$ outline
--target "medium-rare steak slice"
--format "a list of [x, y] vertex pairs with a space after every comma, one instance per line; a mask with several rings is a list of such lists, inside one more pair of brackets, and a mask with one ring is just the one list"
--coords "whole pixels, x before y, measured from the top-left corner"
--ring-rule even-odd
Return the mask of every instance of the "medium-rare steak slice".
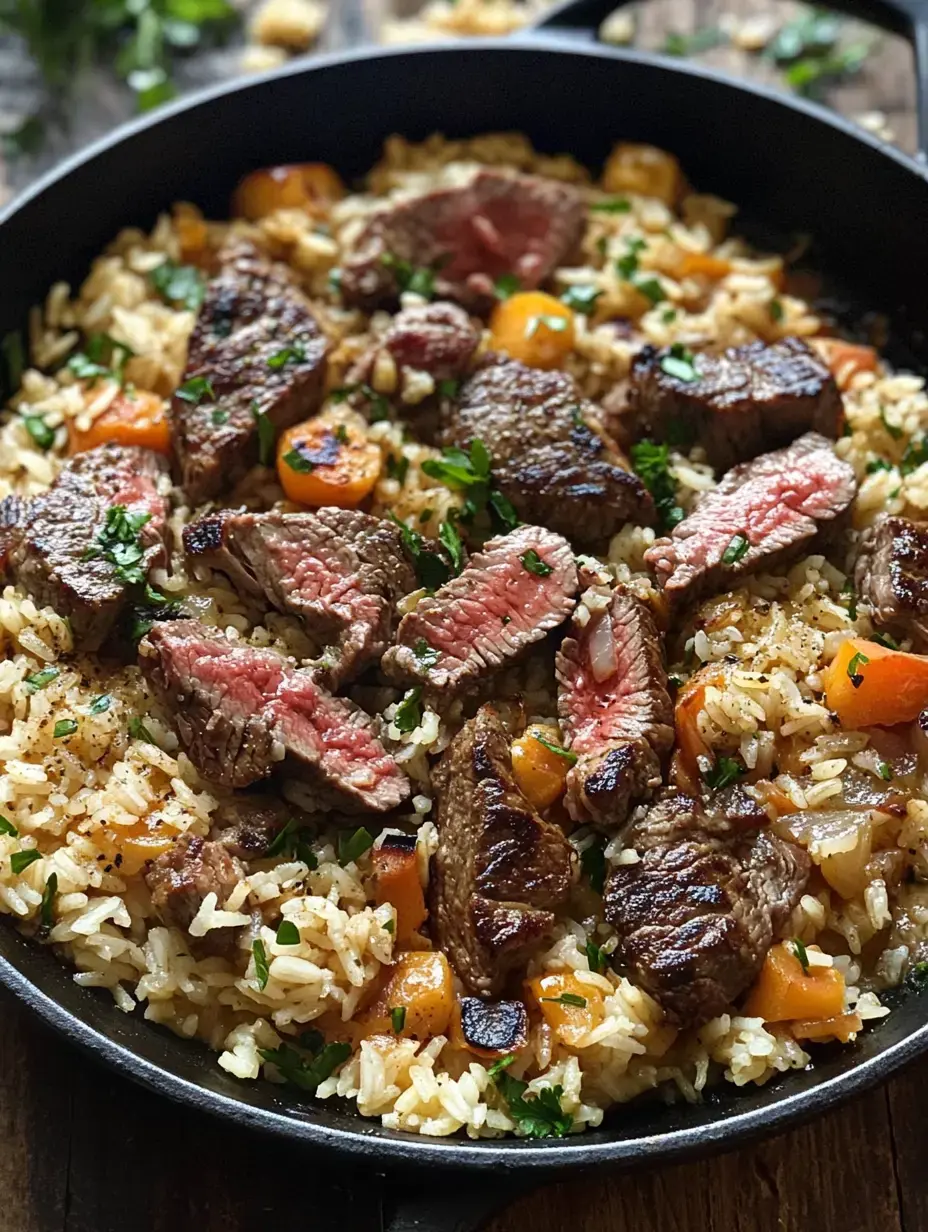
[[539, 286], [580, 241], [584, 222], [583, 204], [577, 189], [565, 183], [497, 168], [475, 168], [462, 177], [459, 171], [452, 172], [445, 183], [422, 194], [389, 201], [366, 221], [342, 264], [341, 292], [349, 303], [367, 308], [395, 300], [410, 278], [402, 273], [419, 269], [434, 271], [434, 294], [479, 309], [488, 309], [493, 303], [494, 281], [504, 275], [514, 275], [526, 290]]
[[39, 606], [49, 605], [69, 619], [76, 644], [84, 651], [95, 652], [108, 637], [133, 586], [142, 585], [149, 569], [164, 559], [168, 504], [157, 488], [167, 469], [163, 458], [149, 450], [130, 446], [106, 445], [78, 454], [66, 464], [51, 487], [15, 513], [18, 520], [9, 528], [7, 569]]
[[666, 597], [676, 605], [694, 601], [703, 595], [737, 585], [739, 578], [762, 569], [773, 569], [811, 549], [824, 534], [840, 527], [857, 490], [852, 466], [838, 458], [827, 438], [809, 432], [787, 447], [735, 467], [700, 500], [694, 511], [676, 526], [669, 537], [657, 540], [645, 554], [646, 563], [654, 570]]
[[494, 485], [507, 497], [522, 520], [546, 526], [580, 545], [601, 545], [628, 522], [649, 525], [655, 515], [651, 496], [602, 427], [599, 408], [585, 399], [569, 374], [531, 368], [519, 362], [493, 356], [462, 386], [458, 401], [444, 404], [440, 444], [468, 450], [475, 439], [482, 440], [490, 455]]
[[844, 408], [835, 380], [825, 363], [802, 339], [790, 337], [769, 346], [761, 341], [730, 349], [716, 356], [704, 352], [693, 356], [691, 365], [699, 379], [686, 379], [674, 374], [673, 351], [646, 346], [632, 363], [628, 395], [628, 412], [623, 418], [623, 429], [628, 435], [623, 444], [646, 437], [659, 441], [690, 440], [704, 447], [710, 463], [720, 471], [772, 449], [782, 447], [810, 430], [836, 440], [840, 434]]
[[897, 516], [884, 516], [862, 535], [855, 571], [855, 583], [860, 597], [871, 605], [875, 623], [899, 628], [928, 641], [928, 526]]
[[320, 806], [332, 805], [346, 812], [391, 810], [408, 797], [409, 782], [375, 735], [369, 717], [351, 702], [328, 695], [307, 672], [292, 669], [279, 655], [236, 643], [192, 620], [157, 623], [140, 646], [140, 666], [172, 713], [180, 740], [202, 776], [224, 788], [244, 788], [270, 776], [275, 769], [308, 780]]
[[434, 594], [422, 598], [414, 610], [403, 617], [397, 632], [397, 644], [383, 656], [382, 669], [394, 680], [423, 686], [428, 700], [442, 707], [464, 690], [481, 683], [559, 625], [572, 613], [577, 587], [577, 571], [571, 546], [563, 538], [536, 526], [521, 526], [508, 534], [488, 541], [458, 576], [450, 580]]
[[[661, 783], [662, 759], [674, 743], [673, 711], [658, 633], [648, 607], [634, 595], [621, 589], [605, 595], [599, 587], [586, 592], [556, 658], [559, 713], [577, 761], [567, 775], [566, 809], [575, 821], [592, 821], [607, 828], [621, 826], [634, 803], [648, 797]], [[587, 618], [583, 625], [577, 618], [581, 610]]]
[[332, 507], [304, 513], [212, 514], [184, 528], [184, 544], [188, 555], [223, 570], [243, 588], [266, 597], [277, 609], [298, 615], [315, 641], [328, 647], [316, 676], [332, 690], [380, 658], [392, 638], [397, 600], [417, 587], [416, 577], [404, 551], [399, 526], [360, 511]]
[[433, 939], [447, 954], [458, 976], [472, 993], [498, 995], [510, 968], [526, 960], [532, 948], [549, 935], [556, 919], [552, 910], [565, 901], [571, 884], [570, 848], [559, 826], [537, 817], [512, 780], [508, 737], [494, 708], [485, 705], [457, 734], [436, 769], [438, 843], [430, 885]]
[[480, 342], [481, 334], [463, 309], [450, 302], [435, 302], [402, 310], [393, 317], [387, 330], [372, 348], [364, 354], [348, 375], [348, 386], [369, 381], [379, 354], [385, 352], [394, 362], [399, 372], [400, 384], [408, 371], [427, 372], [436, 382], [457, 380], [465, 375]]
[[[152, 908], [164, 924], [186, 932], [208, 894], [215, 893], [219, 910], [245, 873], [242, 863], [221, 843], [184, 833], [173, 846], [148, 864], [144, 877], [151, 896]], [[224, 927], [210, 930], [203, 938], [192, 938], [193, 949], [208, 955], [226, 955], [234, 946], [237, 929]]]
[[752, 828], [683, 794], [668, 792], [633, 826], [625, 842], [639, 853], [640, 862], [613, 867], [605, 886], [604, 911], [620, 938], [616, 954], [629, 969], [631, 978], [659, 1001], [671, 1022], [681, 1026], [696, 1026], [726, 1011], [754, 980], [773, 941], [786, 925], [807, 881], [810, 863], [804, 850], [771, 834], [766, 827]]
[[204, 301], [190, 340], [183, 382], [172, 401], [172, 425], [183, 485], [192, 504], [211, 498], [231, 488], [260, 457], [259, 417], [264, 417], [274, 434], [316, 411], [323, 397], [328, 344], [290, 270], [263, 257], [250, 243], [238, 240], [220, 254], [220, 272], [207, 284]]

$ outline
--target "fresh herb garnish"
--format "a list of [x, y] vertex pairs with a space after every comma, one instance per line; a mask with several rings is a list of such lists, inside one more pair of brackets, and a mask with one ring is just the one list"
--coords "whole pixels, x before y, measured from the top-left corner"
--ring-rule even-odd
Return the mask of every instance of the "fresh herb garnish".
[[398, 519], [390, 510], [389, 516], [400, 529], [404, 545], [413, 561], [418, 580], [423, 587], [430, 591], [436, 590], [451, 578], [451, 569], [443, 556], [427, 547], [423, 536]]
[[588, 316], [594, 309], [597, 301], [603, 293], [601, 289], [591, 284], [576, 284], [568, 287], [561, 295], [561, 301], [571, 309]]
[[412, 653], [418, 665], [424, 669], [432, 666], [437, 663], [441, 656], [441, 652], [430, 646], [424, 638], [419, 638], [412, 647]]
[[645, 247], [645, 241], [639, 237], [632, 237], [627, 242], [627, 250], [615, 263], [615, 270], [619, 277], [626, 281], [632, 280], [639, 267], [638, 255]]
[[576, 754], [560, 745], [554, 743], [541, 736], [536, 733], [532, 733], [534, 739], [546, 749], [557, 756], [562, 758], [570, 764], [576, 764], [578, 758]]
[[325, 1045], [309, 1062], [294, 1048], [284, 1043], [277, 1049], [271, 1050], [259, 1049], [263, 1061], [274, 1064], [284, 1079], [303, 1090], [310, 1093], [314, 1092], [320, 1083], [329, 1077], [351, 1054], [351, 1047], [348, 1043], [334, 1042]]
[[906, 987], [913, 991], [920, 992], [924, 991], [928, 984], [928, 962], [922, 961], [915, 964], [909, 971], [905, 979], [905, 983]]
[[580, 855], [581, 870], [588, 880], [592, 889], [599, 894], [603, 893], [606, 872], [605, 849], [605, 840], [597, 840], [584, 848]]
[[443, 379], [438, 382], [438, 390], [441, 397], [452, 399], [456, 397], [460, 388], [460, 381], [452, 378]]
[[360, 394], [370, 405], [368, 416], [369, 422], [374, 423], [390, 419], [390, 404], [388, 399], [383, 395], [375, 391], [370, 385], [363, 383], [341, 387], [332, 391], [329, 396], [332, 401], [338, 403], [344, 402], [356, 394]]
[[435, 291], [435, 270], [427, 268], [414, 266], [408, 261], [388, 252], [381, 257], [382, 264], [393, 270], [397, 285], [400, 291], [414, 293], [426, 299], [433, 298]]
[[36, 415], [27, 415], [23, 414], [22, 421], [26, 430], [38, 448], [46, 451], [54, 445], [55, 439], [55, 431], [47, 425], [43, 417]]
[[557, 1003], [577, 1008], [586, 1008], [587, 1002], [586, 998], [576, 994], [565, 992], [556, 997], [543, 997], [539, 1000], [546, 1002]]
[[311, 473], [315, 468], [316, 464], [307, 457], [299, 450], [295, 448], [286, 452], [283, 456], [282, 460], [290, 469], [298, 473]]
[[808, 975], [809, 971], [809, 961], [807, 949], [803, 942], [799, 938], [795, 938], [790, 942], [794, 955], [800, 964], [804, 974]]
[[181, 265], [167, 260], [149, 273], [149, 280], [153, 288], [163, 301], [170, 306], [181, 307], [193, 312], [198, 312], [203, 302], [205, 291], [205, 281], [203, 275], [196, 267], [189, 265]]
[[98, 333], [88, 337], [85, 351], [73, 354], [68, 361], [67, 368], [79, 379], [93, 381], [99, 378], [114, 380], [123, 385], [124, 379], [124, 369], [127, 362], [135, 353], [131, 347], [115, 339], [110, 334]]
[[880, 420], [884, 429], [893, 440], [897, 440], [901, 438], [903, 434], [903, 430], [900, 426], [890, 423], [887, 417], [885, 407], [880, 405]]
[[524, 332], [524, 337], [528, 339], [532, 338], [542, 326], [553, 332], [565, 332], [570, 324], [568, 318], [550, 314], [534, 314], [528, 318]]
[[445, 548], [451, 560], [454, 573], [459, 575], [464, 565], [464, 547], [459, 533], [453, 521], [449, 518], [442, 522], [439, 531], [439, 540]]
[[280, 945], [290, 946], [299, 944], [300, 940], [300, 934], [298, 928], [291, 920], [285, 919], [279, 924], [276, 935], [276, 942]]
[[0, 814], [0, 835], [4, 835], [12, 837], [18, 837], [18, 829], [5, 817]]
[[672, 343], [668, 353], [660, 359], [660, 367], [666, 374], [684, 382], [691, 383], [699, 380], [699, 374], [695, 366], [695, 359], [693, 353], [680, 343]]
[[622, 214], [630, 212], [631, 208], [631, 203], [629, 199], [625, 197], [611, 197], [591, 204], [588, 209], [592, 212], [611, 214]]
[[197, 376], [190, 378], [177, 388], [175, 392], [177, 397], [195, 406], [206, 400], [212, 403], [216, 401], [216, 396], [210, 379], [202, 376]]
[[139, 740], [152, 745], [156, 743], [153, 737], [142, 721], [138, 716], [131, 716], [128, 726], [128, 731], [131, 738]]
[[899, 649], [899, 645], [894, 638], [887, 634], [880, 632], [875, 632], [870, 635], [870, 639], [890, 650], [894, 651]]
[[553, 567], [546, 563], [539, 555], [535, 549], [531, 548], [519, 556], [520, 561], [526, 570], [534, 575], [542, 577], [550, 575], [553, 571]]
[[35, 692], [42, 689], [59, 676], [60, 670], [56, 667], [49, 667], [26, 676], [24, 681], [30, 693]]
[[306, 358], [305, 348], [299, 342], [278, 350], [267, 359], [267, 366], [273, 370], [278, 370], [291, 363], [300, 363], [305, 362]]
[[748, 538], [742, 532], [734, 535], [722, 555], [721, 562], [726, 565], [733, 565], [738, 563], [748, 552], [750, 545]]
[[698, 54], [722, 45], [727, 41], [725, 33], [718, 27], [708, 26], [696, 30], [690, 34], [684, 34], [677, 32], [669, 32], [666, 36], [663, 48], [664, 54], [679, 57], [686, 57]]
[[254, 961], [255, 973], [258, 985], [262, 991], [266, 988], [269, 978], [269, 969], [266, 951], [263, 941], [261, 939], [257, 939], [253, 942], [252, 951]]
[[855, 689], [860, 687], [863, 682], [863, 675], [858, 669], [862, 666], [870, 662], [869, 656], [859, 651], [853, 655], [848, 664], [847, 669], [847, 675], [852, 685]]
[[885, 781], [892, 781], [894, 777], [894, 773], [890, 764], [884, 761], [880, 761], [877, 768], [880, 777]]
[[78, 729], [78, 724], [76, 720], [70, 719], [63, 719], [57, 721], [54, 726], [53, 735], [54, 739], [60, 739], [68, 737], [74, 734]]
[[41, 852], [34, 848], [18, 851], [12, 854], [10, 859], [12, 872], [16, 875], [20, 874], [33, 863], [41, 858]]
[[496, 489], [491, 489], [487, 503], [494, 529], [502, 533], [506, 533], [516, 528], [520, 523], [518, 515], [510, 500], [503, 493]]
[[669, 324], [674, 322], [677, 316], [677, 310], [673, 308], [665, 308], [661, 314], [661, 321], [665, 324]]
[[391, 1026], [394, 1034], [399, 1035], [404, 1028], [406, 1019], [407, 1011], [406, 1006], [398, 1006], [390, 1009]]
[[276, 437], [274, 425], [255, 399], [251, 405], [251, 410], [257, 429], [259, 452], [259, 464], [263, 466], [269, 466], [273, 459], [275, 441]]
[[398, 457], [392, 454], [388, 454], [386, 461], [386, 470], [388, 477], [395, 479], [401, 487], [405, 482], [409, 469], [410, 462], [408, 457], [402, 455]]
[[352, 832], [340, 831], [338, 837], [338, 861], [343, 867], [358, 860], [362, 855], [370, 849], [373, 843], [373, 837], [365, 827], [361, 827]]
[[883, 471], [891, 471], [893, 468], [893, 464], [887, 460], [882, 458], [878, 458], [868, 461], [866, 467], [866, 474], [874, 474]]
[[57, 873], [53, 872], [48, 877], [42, 896], [40, 907], [40, 919], [42, 928], [46, 931], [50, 929], [53, 923], [54, 901], [58, 891], [58, 882]]
[[637, 277], [633, 279], [633, 284], [638, 292], [648, 299], [653, 306], [663, 301], [666, 297], [662, 286], [660, 282], [657, 278], [653, 277]]
[[857, 597], [853, 581], [850, 577], [846, 579], [841, 594], [846, 597], [848, 616], [852, 622], [857, 620]]
[[383, 924], [383, 929], [391, 935], [395, 933], [395, 920], [391, 918]]
[[923, 437], [917, 441], [913, 439], [907, 445], [899, 465], [901, 475], [906, 476], [928, 461], [928, 437]]
[[496, 298], [501, 301], [506, 300], [521, 290], [521, 281], [516, 275], [509, 273], [499, 276], [494, 283], [494, 294]]
[[560, 1102], [564, 1089], [559, 1085], [542, 1088], [536, 1095], [526, 1096], [528, 1084], [500, 1070], [494, 1076], [494, 1081], [506, 1102], [510, 1113], [520, 1130], [528, 1137], [536, 1138], [565, 1137], [569, 1132], [573, 1123], [572, 1115], [562, 1110]]
[[422, 709], [420, 700], [422, 692], [422, 686], [417, 686], [408, 690], [397, 707], [392, 722], [399, 732], [407, 734], [415, 730], [420, 724], [422, 720]]
[[784, 318], [784, 310], [782, 302], [779, 299], [775, 298], [769, 301], [768, 306], [768, 313], [771, 319], [777, 323], [781, 323]]
[[509, 1054], [493, 1061], [487, 1068], [488, 1076], [494, 1079], [512, 1065], [516, 1059], [514, 1054]]
[[663, 529], [670, 530], [684, 518], [684, 512], [676, 501], [676, 485], [669, 468], [669, 447], [664, 444], [657, 444], [645, 438], [631, 446], [630, 456], [633, 468], [651, 494]]
[[98, 533], [93, 545], [84, 551], [83, 560], [101, 558], [113, 565], [117, 579], [127, 585], [144, 585], [146, 573], [142, 567], [145, 553], [140, 541], [139, 532], [151, 519], [151, 514], [143, 512], [129, 512], [124, 505], [115, 505], [108, 508], [103, 528]]
[[289, 858], [295, 858], [306, 865], [311, 870], [318, 868], [318, 859], [310, 847], [311, 833], [306, 827], [300, 827], [295, 819], [290, 818], [274, 837], [265, 853], [267, 857], [282, 856]]
[[715, 766], [704, 772], [703, 777], [707, 785], [713, 790], [720, 790], [736, 782], [746, 771], [735, 758], [722, 756], [717, 759]]
[[608, 961], [607, 956], [602, 948], [593, 941], [588, 939], [585, 948], [585, 952], [589, 965], [590, 971], [596, 974], [601, 974], [605, 971]]
[[214, 408], [211, 412], [210, 417], [212, 425], [217, 427], [225, 425], [228, 421], [229, 417], [228, 411], [220, 408]]

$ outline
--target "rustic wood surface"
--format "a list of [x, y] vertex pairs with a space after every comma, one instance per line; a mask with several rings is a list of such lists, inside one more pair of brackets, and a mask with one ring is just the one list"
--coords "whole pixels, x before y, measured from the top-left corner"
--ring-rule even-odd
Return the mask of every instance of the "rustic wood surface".
[[[334, 1180], [330, 1162], [183, 1111], [90, 1063], [46, 1031], [7, 996], [0, 997], [0, 1232], [288, 1232], [381, 1232], [387, 1219], [379, 1180], [352, 1176]], [[809, 1126], [710, 1161], [618, 1176], [598, 1175], [547, 1188], [518, 1200], [489, 1223], [490, 1232], [624, 1232], [924, 1232], [928, 1227], [928, 1155], [923, 1130], [928, 1094], [927, 1060], [888, 1084]], [[833, 92], [830, 100], [848, 115], [882, 111], [902, 148], [912, 149], [914, 86], [909, 49], [902, 40], [884, 35], [861, 77]], [[667, 31], [690, 32], [724, 16], [769, 11], [765, 0], [655, 0], [639, 18], [639, 43], [659, 47]], [[123, 113], [128, 101], [117, 87], [89, 89], [71, 134], [58, 134], [39, 160], [13, 169], [12, 182], [17, 187], [81, 136], [95, 135]], [[22, 103], [35, 82], [16, 47], [0, 48], [0, 113]], [[730, 49], [716, 49], [705, 59], [733, 71], [771, 77], [766, 64]], [[191, 84], [227, 72], [234, 59], [228, 51], [187, 72]]]

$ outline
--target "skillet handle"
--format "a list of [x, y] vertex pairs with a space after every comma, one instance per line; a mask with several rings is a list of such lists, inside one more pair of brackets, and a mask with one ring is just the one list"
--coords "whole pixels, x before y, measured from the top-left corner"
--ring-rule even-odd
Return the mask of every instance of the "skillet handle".
[[482, 1173], [447, 1175], [443, 1178], [423, 1173], [394, 1178], [385, 1178], [382, 1193], [382, 1232], [479, 1232], [493, 1215], [533, 1187], [533, 1182], [520, 1177], [494, 1175]]

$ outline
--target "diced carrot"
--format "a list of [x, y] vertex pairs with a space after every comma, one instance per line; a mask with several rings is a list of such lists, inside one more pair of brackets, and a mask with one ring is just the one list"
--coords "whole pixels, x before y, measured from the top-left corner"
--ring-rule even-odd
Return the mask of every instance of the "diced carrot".
[[547, 808], [564, 793], [569, 766], [575, 758], [569, 754], [563, 755], [552, 751], [547, 744], [561, 749], [562, 745], [559, 729], [555, 725], [533, 724], [528, 727], [522, 735], [513, 741], [511, 748], [513, 774], [519, 789], [533, 807], [540, 810]]
[[860, 1016], [856, 1013], [846, 1013], [829, 1018], [817, 1020], [799, 1020], [791, 1023], [790, 1032], [797, 1039], [816, 1041], [837, 1040], [842, 1043], [849, 1042], [851, 1035], [860, 1031], [863, 1025]]
[[142, 446], [166, 455], [171, 454], [171, 432], [166, 402], [155, 394], [141, 390], [119, 393], [108, 408], [98, 416], [85, 431], [69, 430], [69, 450], [73, 453], [83, 452], [105, 443]]
[[391, 967], [377, 999], [357, 1018], [365, 1039], [375, 1035], [411, 1037], [422, 1040], [447, 1033], [454, 1006], [452, 975], [447, 958], [440, 951], [414, 951], [402, 955]]
[[347, 190], [337, 171], [323, 162], [269, 167], [251, 173], [240, 182], [233, 196], [232, 213], [255, 222], [280, 208], [301, 209], [316, 217], [325, 216], [333, 204], [345, 197]]
[[657, 198], [671, 205], [679, 195], [683, 184], [683, 178], [678, 161], [674, 156], [654, 146], [630, 143], [619, 143], [613, 149], [604, 167], [602, 182], [605, 192], [620, 193], [628, 192]]
[[725, 673], [713, 667], [698, 672], [679, 690], [674, 711], [677, 749], [681, 768], [692, 783], [699, 783], [701, 777], [698, 756], [708, 755], [709, 751], [698, 729], [697, 716], [704, 707], [707, 687], [724, 688]]
[[823, 673], [826, 700], [829, 709], [837, 713], [843, 727], [848, 730], [874, 725], [892, 726], [914, 720], [928, 704], [928, 657], [889, 649], [875, 642], [855, 637], [842, 643], [834, 659]]
[[587, 1034], [601, 1022], [604, 1016], [603, 994], [599, 989], [580, 981], [573, 972], [564, 972], [534, 978], [526, 982], [525, 986], [530, 998], [541, 1012], [543, 1018], [564, 1044], [569, 1047], [577, 1047]]
[[811, 966], [805, 971], [794, 951], [792, 943], [779, 943], [769, 950], [760, 973], [745, 1002], [743, 1013], [750, 1017], [760, 1017], [769, 1022], [833, 1018], [843, 1013], [845, 985], [844, 977], [836, 968]]
[[731, 271], [732, 267], [729, 261], [706, 253], [689, 252], [683, 256], [676, 270], [677, 277], [681, 278], [699, 276], [712, 280], [719, 280], [727, 276]]
[[490, 318], [491, 347], [535, 368], [553, 369], [562, 368], [575, 342], [574, 317], [573, 311], [559, 300], [543, 292], [532, 291], [515, 294], [497, 305]]
[[381, 846], [372, 853], [372, 863], [375, 880], [375, 900], [378, 906], [388, 902], [396, 910], [395, 945], [401, 949], [407, 947], [428, 915], [419, 874], [417, 853], [414, 846], [392, 842], [388, 834]]
[[815, 338], [810, 341], [831, 370], [839, 386], [843, 390], [848, 388], [854, 376], [861, 372], [875, 372], [879, 358], [876, 350], [872, 347], [831, 338]]
[[188, 203], [179, 203], [174, 210], [174, 224], [180, 243], [182, 261], [197, 263], [202, 259], [208, 242], [208, 229], [201, 213], [196, 207]]
[[368, 440], [361, 429], [319, 417], [294, 426], [283, 433], [278, 445], [277, 472], [282, 486], [289, 500], [311, 507], [336, 506], [344, 508], [355, 508], [370, 494], [381, 472], [382, 456], [379, 446]]

